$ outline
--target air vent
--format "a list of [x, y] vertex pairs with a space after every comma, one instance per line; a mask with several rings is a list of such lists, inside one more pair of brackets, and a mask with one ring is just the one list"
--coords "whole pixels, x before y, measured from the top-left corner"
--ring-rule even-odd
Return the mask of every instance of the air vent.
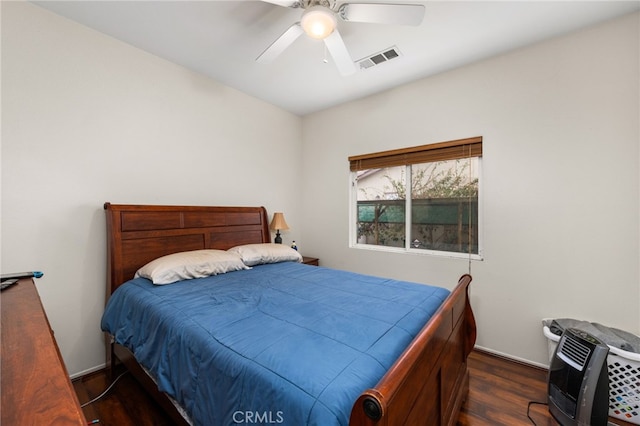
[[378, 65], [398, 57], [400, 53], [396, 46], [384, 50], [357, 61], [361, 70], [370, 68], [376, 65]]
[[567, 335], [565, 335], [565, 339], [558, 353], [558, 355], [566, 362], [581, 372], [589, 358], [590, 350], [591, 349], [583, 344]]

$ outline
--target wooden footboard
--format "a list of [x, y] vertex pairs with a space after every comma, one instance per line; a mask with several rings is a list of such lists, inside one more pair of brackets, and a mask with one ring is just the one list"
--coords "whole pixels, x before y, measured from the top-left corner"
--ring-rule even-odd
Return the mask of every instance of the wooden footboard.
[[350, 419], [350, 426], [373, 425], [379, 426], [440, 425], [452, 425], [456, 423], [457, 417], [468, 391], [468, 381], [467, 358], [475, 343], [476, 335], [475, 320], [469, 302], [468, 288], [471, 281], [471, 275], [463, 275], [446, 301], [375, 387], [362, 393], [353, 406]]

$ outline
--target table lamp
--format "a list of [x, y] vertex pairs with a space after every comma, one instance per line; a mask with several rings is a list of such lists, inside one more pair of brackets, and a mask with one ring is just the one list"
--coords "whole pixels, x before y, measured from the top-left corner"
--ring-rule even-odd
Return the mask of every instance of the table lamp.
[[283, 213], [279, 212], [275, 212], [270, 225], [270, 229], [276, 231], [276, 236], [274, 242], [277, 244], [282, 244], [282, 240], [279, 230], [288, 230], [289, 228], [284, 218]]

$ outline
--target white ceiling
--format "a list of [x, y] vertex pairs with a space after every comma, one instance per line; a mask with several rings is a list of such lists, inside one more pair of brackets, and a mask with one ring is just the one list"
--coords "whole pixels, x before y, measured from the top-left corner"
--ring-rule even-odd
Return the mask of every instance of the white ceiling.
[[418, 28], [338, 21], [338, 28], [353, 59], [357, 60], [394, 46], [400, 51], [401, 57], [343, 78], [331, 62], [323, 64], [324, 44], [303, 35], [271, 64], [256, 63], [255, 58], [293, 23], [299, 21], [302, 11], [259, 1], [184, 1], [37, 1], [33, 3], [139, 48], [212, 78], [222, 83], [299, 115], [303, 115], [382, 91], [392, 87], [493, 56], [625, 14], [640, 10], [640, 1], [446, 1], [338, 0], [338, 3], [422, 3], [426, 8], [424, 22]]

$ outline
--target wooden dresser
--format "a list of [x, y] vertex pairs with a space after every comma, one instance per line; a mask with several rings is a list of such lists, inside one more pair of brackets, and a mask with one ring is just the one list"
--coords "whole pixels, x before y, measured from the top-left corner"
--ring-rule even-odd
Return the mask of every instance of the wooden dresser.
[[1, 315], [0, 386], [1, 390], [0, 425], [86, 425], [87, 423], [63, 362], [36, 288], [32, 279], [23, 279], [18, 283], [0, 292]]

